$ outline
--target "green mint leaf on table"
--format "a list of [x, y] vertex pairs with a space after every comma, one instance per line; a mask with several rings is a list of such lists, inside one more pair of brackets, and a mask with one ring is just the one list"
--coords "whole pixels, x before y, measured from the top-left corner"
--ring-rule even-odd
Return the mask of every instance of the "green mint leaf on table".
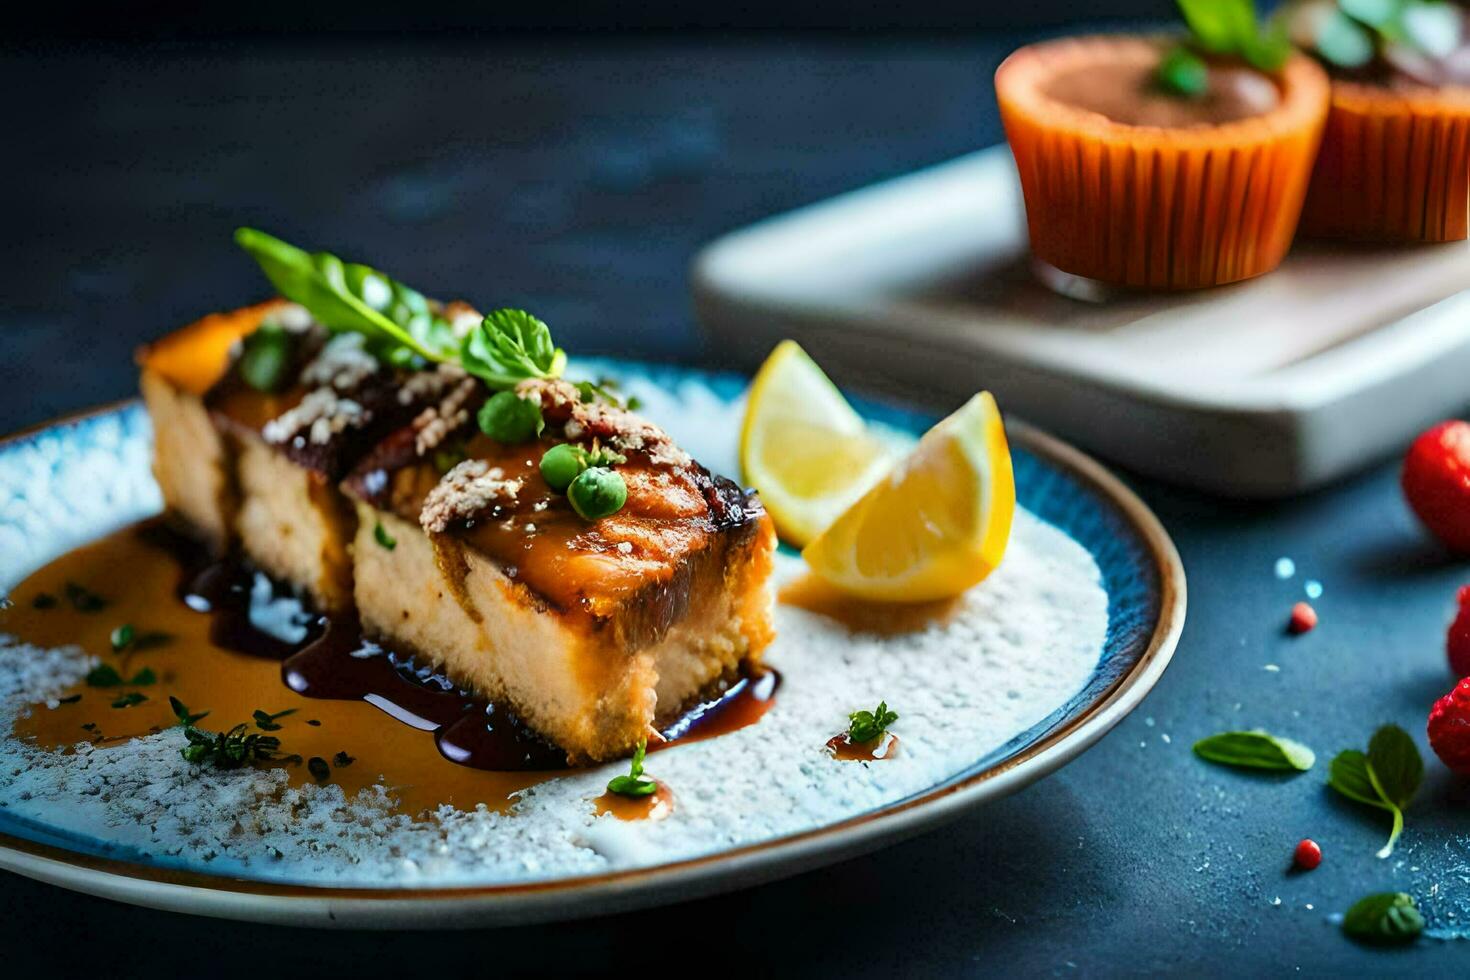
[[138, 691], [124, 693], [111, 703], [111, 707], [116, 708], [125, 708], [132, 707], [149, 700], [147, 696]]
[[1176, 47], [1168, 52], [1161, 61], [1156, 74], [1156, 81], [1167, 93], [1190, 98], [1200, 98], [1207, 92], [1209, 83], [1208, 68], [1203, 60], [1185, 47]]
[[642, 797], [654, 794], [658, 789], [658, 782], [645, 776], [643, 764], [646, 752], [646, 739], [638, 744], [630, 762], [630, 774], [614, 777], [607, 785], [607, 792], [630, 797]]
[[114, 652], [121, 652], [133, 643], [135, 636], [134, 628], [128, 624], [124, 624], [112, 629], [110, 636], [110, 643]]
[[1225, 732], [1197, 741], [1193, 747], [1194, 754], [1207, 761], [1230, 766], [1280, 771], [1307, 771], [1315, 764], [1315, 755], [1311, 749], [1299, 742], [1274, 736], [1262, 730]]
[[153, 670], [145, 667], [126, 682], [130, 685], [141, 686], [147, 686], [156, 683], [157, 677]]
[[495, 441], [510, 445], [532, 441], [538, 437], [545, 426], [539, 403], [521, 398], [511, 391], [500, 391], [487, 400], [478, 412], [477, 421], [482, 432]]
[[1386, 725], [1374, 734], [1367, 754], [1357, 750], [1343, 750], [1332, 760], [1327, 785], [1351, 800], [1387, 811], [1393, 817], [1389, 840], [1377, 854], [1380, 859], [1391, 855], [1404, 827], [1403, 813], [1422, 779], [1423, 768], [1422, 759], [1412, 739], [1398, 726]]
[[1370, 775], [1378, 792], [1385, 800], [1401, 808], [1406, 807], [1419, 787], [1423, 777], [1423, 761], [1413, 740], [1403, 729], [1396, 725], [1387, 725], [1380, 728], [1371, 738], [1367, 754]]
[[189, 708], [171, 694], [169, 698], [170, 707], [181, 726], [190, 727], [208, 715], [208, 711], [197, 713], [190, 713]]
[[330, 769], [326, 761], [320, 757], [314, 756], [308, 760], [307, 765], [308, 770], [315, 780], [320, 783], [327, 782], [330, 778]]
[[292, 335], [277, 323], [267, 321], [243, 340], [239, 363], [240, 375], [251, 388], [264, 393], [271, 393], [281, 389], [291, 362], [293, 343]]
[[109, 664], [103, 663], [91, 669], [85, 676], [85, 681], [88, 686], [97, 687], [114, 687], [123, 685], [123, 679], [116, 669]]
[[1343, 931], [1350, 937], [1360, 942], [1377, 945], [1392, 945], [1409, 943], [1422, 934], [1425, 924], [1414, 899], [1408, 894], [1400, 892], [1373, 894], [1360, 899], [1345, 913], [1342, 924]]
[[479, 378], [495, 389], [510, 389], [523, 380], [534, 378], [548, 379], [560, 377], [566, 363], [566, 353], [555, 346], [546, 324], [525, 311], [510, 309], [500, 309], [488, 314], [479, 326], [465, 337], [460, 349], [460, 364], [467, 372]]
[[899, 718], [898, 714], [888, 709], [885, 700], [873, 711], [862, 710], [849, 714], [848, 740], [859, 745], [876, 741]]
[[387, 550], [391, 551], [395, 549], [397, 543], [395, 538], [391, 536], [381, 522], [376, 522], [373, 531], [374, 539], [379, 546]]
[[242, 228], [235, 232], [235, 241], [253, 257], [280, 295], [306, 308], [318, 322], [335, 331], [349, 331], [365, 334], [374, 350], [395, 363], [409, 363], [415, 356], [436, 363], [454, 359], [453, 334], [447, 323], [433, 313], [427, 300], [418, 292], [365, 265], [347, 263], [328, 253], [312, 254], [256, 229]]

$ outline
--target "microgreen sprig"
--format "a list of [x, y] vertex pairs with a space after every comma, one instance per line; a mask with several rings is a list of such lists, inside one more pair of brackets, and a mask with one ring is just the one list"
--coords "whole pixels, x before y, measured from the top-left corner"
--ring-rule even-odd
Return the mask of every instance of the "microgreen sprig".
[[873, 742], [880, 738], [899, 717], [897, 713], [888, 709], [885, 700], [873, 711], [860, 710], [849, 714], [848, 741], [857, 744], [864, 744]]
[[631, 797], [646, 797], [658, 791], [658, 782], [645, 776], [643, 767], [646, 751], [646, 740], [642, 740], [637, 746], [631, 760], [629, 774], [615, 777], [607, 783], [607, 791], [614, 794]]

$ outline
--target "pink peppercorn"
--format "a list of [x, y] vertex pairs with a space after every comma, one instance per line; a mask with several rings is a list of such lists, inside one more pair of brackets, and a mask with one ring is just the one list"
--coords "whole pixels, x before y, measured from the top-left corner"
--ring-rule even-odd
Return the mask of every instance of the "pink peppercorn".
[[1318, 623], [1318, 617], [1312, 606], [1305, 602], [1298, 602], [1292, 607], [1288, 627], [1289, 632], [1296, 634], [1305, 633], [1315, 628]]
[[1303, 839], [1297, 845], [1294, 852], [1294, 861], [1296, 865], [1304, 870], [1313, 870], [1320, 865], [1322, 858], [1322, 852], [1320, 846], [1314, 841], [1310, 839]]

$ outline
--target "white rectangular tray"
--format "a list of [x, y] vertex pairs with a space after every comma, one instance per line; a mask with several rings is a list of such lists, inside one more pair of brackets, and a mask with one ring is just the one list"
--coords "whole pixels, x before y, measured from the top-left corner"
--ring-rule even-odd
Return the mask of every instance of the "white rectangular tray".
[[842, 383], [929, 399], [937, 409], [952, 406], [982, 387], [993, 390], [1004, 407], [1103, 455], [1143, 472], [1232, 496], [1278, 496], [1306, 490], [1403, 448], [1415, 431], [1470, 404], [1470, 254], [1470, 243], [1400, 247], [1297, 245], [1279, 271], [1248, 282], [1191, 293], [1123, 294], [1098, 304], [1064, 298], [1039, 285], [1030, 270], [1024, 214], [1010, 151], [1003, 145], [755, 224], [711, 243], [694, 263], [693, 284], [697, 312], [721, 350], [742, 366], [754, 366], [781, 337], [796, 338]]

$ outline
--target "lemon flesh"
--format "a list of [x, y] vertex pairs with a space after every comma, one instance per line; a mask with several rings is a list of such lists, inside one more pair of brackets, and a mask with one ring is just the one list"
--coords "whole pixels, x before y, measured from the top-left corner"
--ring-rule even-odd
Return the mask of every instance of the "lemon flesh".
[[1015, 504], [1014, 478], [1001, 415], [992, 396], [984, 391], [928, 432], [911, 453], [858, 499], [804, 549], [803, 556], [815, 574], [845, 592], [864, 599], [901, 602], [931, 601], [956, 596], [985, 578], [1001, 563], [1008, 540]]
[[745, 483], [757, 489], [782, 538], [799, 548], [814, 539], [881, 477], [891, 464], [891, 455], [885, 445], [867, 433], [865, 423], [811, 358], [795, 343], [788, 340], [778, 345], [759, 370], [752, 384], [741, 435], [740, 457]]

